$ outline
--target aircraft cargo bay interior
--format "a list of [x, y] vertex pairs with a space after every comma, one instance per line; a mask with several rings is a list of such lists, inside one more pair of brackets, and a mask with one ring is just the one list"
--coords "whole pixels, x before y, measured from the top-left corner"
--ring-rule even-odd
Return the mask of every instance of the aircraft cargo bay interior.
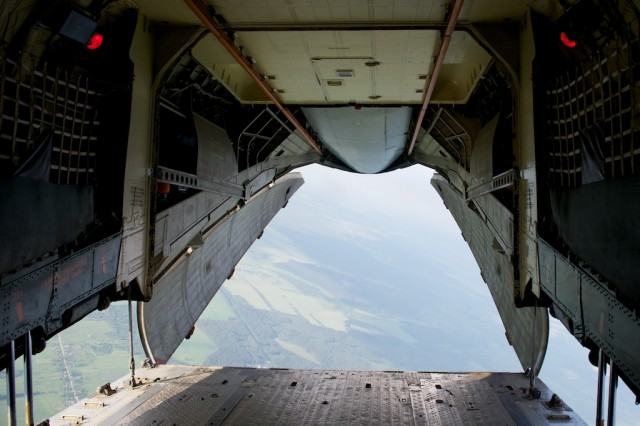
[[[144, 424], [178, 415], [174, 405], [194, 417], [176, 417], [172, 424], [316, 423], [513, 424], [583, 423], [582, 419], [538, 378], [547, 353], [552, 321], [559, 320], [567, 333], [586, 349], [599, 381], [593, 404], [596, 424], [614, 424], [618, 380], [640, 398], [640, 290], [636, 269], [640, 240], [636, 214], [639, 207], [640, 121], [640, 4], [631, 0], [454, 0], [450, 1], [332, 0], [5, 0], [1, 7], [0, 236], [1, 368], [5, 373], [9, 424], [17, 423], [17, 406], [25, 402], [25, 424], [35, 424], [32, 364], [58, 334], [118, 301], [128, 304], [127, 315], [119, 319], [132, 351], [128, 375], [51, 418], [51, 424]], [[520, 369], [512, 373], [435, 373], [426, 364], [423, 372], [356, 372], [166, 366], [226, 281], [232, 283], [236, 264], [305, 183], [302, 166], [321, 165], [351, 175], [382, 175], [425, 166], [434, 172], [430, 183], [454, 219], [479, 268]], [[24, 395], [16, 396], [16, 362], [24, 360]], [[132, 353], [138, 341], [145, 355], [144, 369], [137, 366]], [[299, 226], [314, 226], [311, 216]], [[408, 212], [398, 207], [397, 221]]]

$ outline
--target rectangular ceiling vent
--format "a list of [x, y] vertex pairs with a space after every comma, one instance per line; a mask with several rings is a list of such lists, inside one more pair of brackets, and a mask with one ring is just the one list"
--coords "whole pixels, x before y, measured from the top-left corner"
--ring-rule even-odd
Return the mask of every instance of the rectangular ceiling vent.
[[331, 87], [338, 87], [343, 85], [343, 84], [342, 80], [326, 80], [326, 84]]
[[350, 69], [337, 69], [336, 72], [337, 77], [341, 78], [345, 78], [354, 77], [354, 70]]

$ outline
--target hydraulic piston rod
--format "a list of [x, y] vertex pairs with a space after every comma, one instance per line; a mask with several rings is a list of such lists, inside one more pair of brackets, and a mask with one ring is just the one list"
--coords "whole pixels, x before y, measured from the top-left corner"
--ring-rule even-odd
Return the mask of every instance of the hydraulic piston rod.
[[17, 421], [16, 418], [16, 398], [15, 375], [15, 345], [13, 339], [8, 343], [6, 351], [7, 365], [6, 370], [7, 392], [7, 406], [8, 410], [7, 415], [7, 424], [10, 426], [15, 426]]
[[33, 404], [33, 386], [32, 363], [32, 344], [30, 331], [24, 335], [24, 378], [25, 400], [25, 425], [30, 426], [34, 425]]

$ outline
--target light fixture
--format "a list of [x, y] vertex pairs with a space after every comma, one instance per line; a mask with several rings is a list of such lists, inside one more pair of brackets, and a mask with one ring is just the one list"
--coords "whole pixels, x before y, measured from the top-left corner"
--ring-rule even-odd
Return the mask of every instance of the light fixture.
[[565, 46], [569, 48], [575, 48], [577, 44], [576, 40], [571, 40], [567, 34], [567, 33], [563, 31], [563, 32], [560, 33], [560, 39], [564, 46]]
[[350, 69], [340, 69], [336, 70], [336, 76], [340, 78], [347, 78], [354, 77], [355, 73], [354, 74], [354, 70]]
[[89, 50], [97, 50], [102, 45], [104, 40], [104, 36], [102, 34], [98, 33], [94, 33], [89, 39], [85, 47]]

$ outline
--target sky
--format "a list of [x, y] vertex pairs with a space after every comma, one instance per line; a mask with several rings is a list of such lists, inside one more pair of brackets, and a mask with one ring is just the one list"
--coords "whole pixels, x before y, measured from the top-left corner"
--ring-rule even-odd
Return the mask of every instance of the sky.
[[[183, 355], [191, 350], [189, 345], [197, 345], [208, 339], [216, 346], [215, 333], [203, 337], [207, 330], [219, 330], [234, 322], [219, 314], [230, 309], [258, 319], [259, 327], [246, 320], [233, 336], [241, 336], [246, 328], [249, 341], [225, 341], [226, 353], [219, 350], [202, 360], [192, 359], [187, 361], [225, 366], [239, 358], [233, 348], [265, 347], [275, 340], [279, 355], [250, 354], [246, 365], [298, 368], [395, 369], [409, 371], [522, 371], [516, 356], [506, 340], [502, 323], [478, 267], [454, 220], [429, 182], [434, 171], [418, 166], [380, 175], [358, 175], [314, 165], [300, 169], [306, 181], [285, 208], [275, 218], [237, 266], [234, 277], [225, 283], [197, 325], [193, 343], [185, 342], [174, 356], [173, 362], [185, 362]], [[587, 352], [558, 321], [552, 318], [548, 351], [540, 378], [590, 425], [595, 419], [596, 370], [587, 359]], [[617, 425], [635, 425], [640, 415], [630, 391], [621, 382], [618, 394]], [[346, 355], [339, 350], [350, 347]], [[283, 323], [296, 325], [284, 328]]]

